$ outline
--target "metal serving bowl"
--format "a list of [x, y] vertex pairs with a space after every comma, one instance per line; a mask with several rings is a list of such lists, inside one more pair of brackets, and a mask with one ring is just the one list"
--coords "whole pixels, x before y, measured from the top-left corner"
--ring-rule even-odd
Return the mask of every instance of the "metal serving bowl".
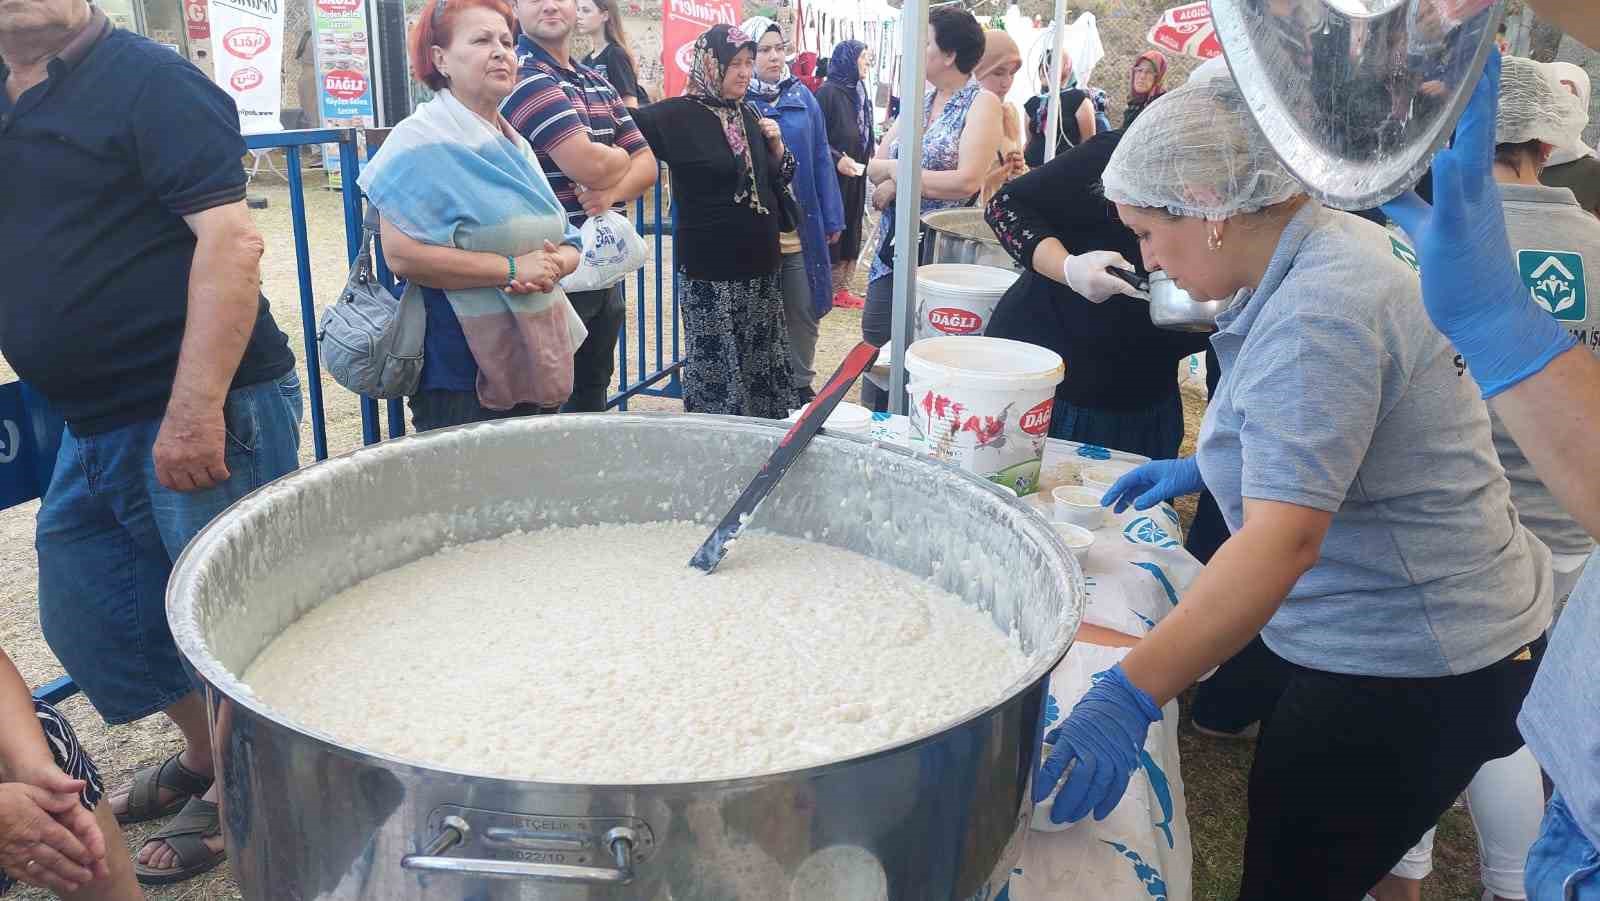
[[1148, 297], [1137, 297], [1132, 299], [1148, 300], [1151, 322], [1158, 327], [1178, 331], [1210, 332], [1215, 330], [1215, 318], [1227, 308], [1232, 300], [1196, 301], [1163, 271], [1158, 270], [1150, 274], [1147, 280], [1130, 271], [1114, 267], [1107, 267], [1106, 272], [1125, 282], [1135, 289], [1147, 293]]
[[1215, 321], [1217, 316], [1227, 308], [1231, 300], [1196, 301], [1163, 272], [1159, 270], [1150, 274], [1148, 286], [1151, 322], [1158, 327], [1177, 331], [1210, 332], [1216, 329]]
[[[233, 871], [248, 901], [432, 901], [750, 899], [765, 901], [954, 901], [993, 897], [1015, 861], [1031, 814], [1030, 784], [1047, 676], [1066, 651], [1083, 613], [1081, 570], [1046, 521], [992, 483], [896, 449], [837, 434], [817, 439], [757, 513], [757, 527], [855, 550], [952, 590], [1017, 638], [1032, 664], [990, 707], [906, 743], [804, 769], [730, 780], [642, 785], [595, 785], [492, 778], [401, 759], [376, 748], [348, 747], [263, 705], [238, 678], [259, 652], [297, 618], [346, 587], [455, 543], [489, 539], [522, 528], [689, 519], [710, 523], [726, 509], [782, 438], [784, 424], [722, 417], [613, 414], [525, 418], [463, 427], [378, 445], [302, 470], [243, 499], [199, 534], [179, 558], [166, 604], [174, 637], [204, 684], [218, 760], [224, 831]], [[863, 895], [817, 877], [840, 871], [880, 888]], [[491, 693], [497, 686], [463, 684], [461, 704]], [[595, 547], [627, 566], [627, 547]]]

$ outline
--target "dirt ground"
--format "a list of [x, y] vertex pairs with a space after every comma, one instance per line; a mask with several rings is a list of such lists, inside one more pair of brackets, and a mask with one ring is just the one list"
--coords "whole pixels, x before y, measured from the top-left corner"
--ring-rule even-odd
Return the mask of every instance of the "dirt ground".
[[[1246, 820], [1244, 800], [1251, 753], [1249, 747], [1200, 737], [1185, 725], [1179, 738], [1195, 848], [1195, 899], [1222, 901], [1235, 893]], [[33, 685], [59, 676], [61, 668], [40, 635], [36, 609], [37, 561], [31, 540], [36, 503], [0, 512], [0, 643]], [[61, 705], [111, 787], [122, 784], [139, 767], [156, 763], [179, 748], [176, 731], [160, 716], [126, 726], [106, 727], [81, 695]], [[280, 182], [263, 180], [250, 193], [267, 198], [269, 207], [254, 214], [269, 246], [263, 267], [264, 287], [280, 326], [291, 336], [304, 380], [304, 348], [287, 188]], [[339, 194], [311, 186], [306, 202], [311, 268], [318, 310], [335, 299], [347, 272], [342, 211]], [[1469, 820], [1459, 809], [1446, 815], [1436, 847], [1436, 871], [1422, 894], [1428, 901], [1465, 901], [1478, 897], [1476, 847]], [[339, 453], [360, 446], [360, 415], [355, 397], [326, 378], [323, 384], [330, 453]], [[825, 378], [860, 337], [860, 312], [838, 308], [822, 320], [816, 367]], [[225, 865], [209, 875], [180, 885], [148, 891], [151, 901], [221, 901], [240, 897]], [[1189, 443], [1196, 436], [1205, 401], [1202, 390], [1184, 390]], [[650, 302], [643, 313], [648, 330], [645, 363], [654, 370], [655, 310]], [[681, 410], [678, 401], [638, 397], [632, 409]], [[629, 336], [639, 320], [637, 284], [628, 280]], [[302, 462], [312, 460], [309, 417], [302, 434]], [[135, 849], [155, 826], [131, 828], [128, 841]], [[640, 371], [637, 344], [628, 349], [628, 368], [635, 379]], [[21, 890], [14, 897], [33, 900], [51, 897], [44, 892]], [[654, 292], [654, 260], [646, 270], [646, 291]], [[858, 295], [864, 291], [864, 267], [852, 287]], [[0, 360], [0, 382], [15, 377]], [[321, 185], [320, 171], [307, 175], [308, 185]], [[1183, 510], [1186, 525], [1192, 513], [1192, 504]], [[666, 333], [666, 354], [671, 354], [670, 332]]]

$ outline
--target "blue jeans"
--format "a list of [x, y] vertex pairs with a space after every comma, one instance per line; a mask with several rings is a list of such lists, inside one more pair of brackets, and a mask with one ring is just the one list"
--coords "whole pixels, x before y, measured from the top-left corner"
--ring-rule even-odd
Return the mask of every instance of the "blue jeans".
[[225, 399], [225, 462], [231, 478], [207, 490], [183, 493], [167, 489], [156, 478], [152, 449], [162, 421], [156, 418], [103, 433], [78, 437], [65, 429], [53, 476], [36, 521], [41, 627], [52, 651], [108, 724], [127, 723], [166, 709], [195, 690], [168, 628], [163, 599], [172, 564], [191, 538], [224, 509], [255, 489], [297, 468], [302, 405], [300, 379], [292, 372], [282, 378], [236, 389]]
[[1550, 800], [1540, 835], [1530, 850], [1525, 869], [1525, 887], [1530, 901], [1595, 901], [1600, 898], [1600, 854], [1574, 820], [1569, 809], [1558, 792]]

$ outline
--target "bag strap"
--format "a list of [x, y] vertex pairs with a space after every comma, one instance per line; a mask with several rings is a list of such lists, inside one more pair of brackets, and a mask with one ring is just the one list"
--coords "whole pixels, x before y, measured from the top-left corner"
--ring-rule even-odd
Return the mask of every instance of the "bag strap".
[[375, 280], [372, 249], [374, 240], [378, 233], [380, 221], [378, 209], [369, 199], [365, 199], [366, 211], [363, 221], [363, 229], [357, 256], [352, 265], [351, 277], [365, 283]]

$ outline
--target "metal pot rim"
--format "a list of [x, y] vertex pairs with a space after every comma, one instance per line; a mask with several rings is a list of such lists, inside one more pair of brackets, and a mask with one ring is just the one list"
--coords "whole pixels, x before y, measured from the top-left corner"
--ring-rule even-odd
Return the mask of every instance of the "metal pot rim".
[[[308, 726], [263, 703], [243, 680], [223, 666], [210, 651], [193, 617], [193, 605], [186, 596], [196, 589], [203, 559], [248, 519], [264, 515], [268, 499], [335, 466], [347, 466], [366, 457], [403, 452], [415, 443], [451, 441], [474, 429], [570, 429], [594, 422], [645, 424], [690, 419], [707, 428], [735, 432], [766, 428], [779, 436], [788, 428], [786, 423], [740, 417], [666, 413], [600, 413], [521, 418], [470, 424], [392, 439], [329, 457], [256, 489], [229, 506], [191, 540], [175, 562], [165, 595], [169, 626], [180, 652], [205, 682], [234, 704], [318, 744], [322, 749], [351, 759], [372, 758], [416, 774], [436, 774], [505, 786], [576, 793], [664, 790], [716, 790], [734, 787], [753, 787], [790, 780], [798, 774], [819, 774], [853, 766], [930, 742], [992, 712], [1020, 703], [1027, 691], [1050, 674], [1066, 655], [1083, 616], [1082, 603], [1064, 611], [1049, 647], [1035, 652], [1033, 662], [1004, 692], [999, 701], [901, 742], [808, 767], [727, 778], [664, 783], [594, 783], [521, 780], [432, 765], [357, 745], [343, 744], [332, 736]], [[1017, 526], [1056, 547], [1054, 565], [1078, 598], [1086, 596], [1081, 566], [1045, 518], [1013, 494], [982, 478], [916, 454], [908, 449], [849, 434], [823, 432], [816, 440], [847, 442], [867, 448], [869, 453], [886, 453], [939, 469], [942, 474], [983, 490], [1007, 511]]]

